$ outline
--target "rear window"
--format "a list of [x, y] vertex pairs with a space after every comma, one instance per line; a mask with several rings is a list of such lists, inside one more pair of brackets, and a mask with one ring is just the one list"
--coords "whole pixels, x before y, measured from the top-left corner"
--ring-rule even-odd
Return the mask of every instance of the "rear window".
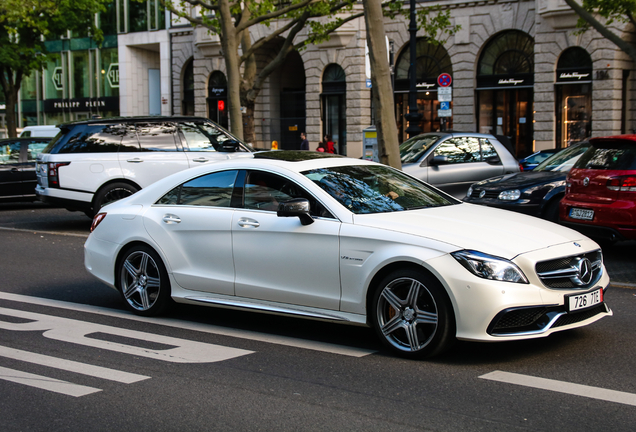
[[582, 155], [575, 165], [575, 168], [609, 170], [636, 170], [636, 142], [624, 140], [593, 140], [591, 147]]
[[[104, 153], [117, 152], [122, 136], [122, 129], [120, 125], [78, 125], [70, 130], [66, 136], [66, 142], [57, 149], [57, 153], [63, 154], [70, 153]], [[57, 146], [60, 137], [58, 136], [48, 147]]]

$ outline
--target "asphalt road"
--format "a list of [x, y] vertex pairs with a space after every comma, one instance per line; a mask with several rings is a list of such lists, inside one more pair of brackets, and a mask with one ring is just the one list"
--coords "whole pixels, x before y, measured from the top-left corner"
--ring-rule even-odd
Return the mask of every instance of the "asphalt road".
[[[492, 344], [458, 343], [450, 352], [431, 361], [408, 361], [386, 353], [370, 329], [211, 308], [178, 306], [164, 318], [141, 318], [125, 312], [118, 293], [93, 279], [83, 268], [83, 244], [91, 221], [82, 214], [34, 205], [0, 205], [0, 272], [0, 431], [153, 430], [331, 431], [357, 430], [510, 431], [518, 430], [565, 431], [632, 431], [636, 422], [636, 331], [636, 293], [627, 270], [622, 276], [624, 280], [609, 289], [605, 298], [615, 314], [583, 329], [558, 333], [540, 340]], [[608, 270], [633, 267], [633, 248], [618, 245], [604, 249]]]

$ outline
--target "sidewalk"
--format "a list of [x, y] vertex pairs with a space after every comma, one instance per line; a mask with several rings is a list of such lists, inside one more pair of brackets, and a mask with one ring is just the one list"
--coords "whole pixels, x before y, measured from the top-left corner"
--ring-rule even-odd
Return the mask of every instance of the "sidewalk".
[[636, 241], [619, 242], [611, 246], [603, 245], [604, 262], [610, 277], [612, 285], [636, 289]]

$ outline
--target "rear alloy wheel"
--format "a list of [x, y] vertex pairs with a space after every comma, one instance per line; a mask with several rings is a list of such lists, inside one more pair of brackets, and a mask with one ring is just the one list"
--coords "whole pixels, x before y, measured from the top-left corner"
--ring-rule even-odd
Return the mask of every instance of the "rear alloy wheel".
[[128, 307], [134, 312], [140, 315], [149, 316], [160, 314], [170, 305], [170, 289], [168, 275], [164, 265], [156, 252], [147, 246], [140, 245], [127, 250], [118, 264], [118, 282], [117, 286], [121, 293]]
[[377, 333], [385, 345], [403, 357], [418, 358], [430, 357], [439, 354], [448, 348], [455, 341], [455, 322], [451, 303], [441, 284], [433, 277], [416, 270], [407, 269], [396, 271], [387, 276], [378, 286], [374, 296], [371, 312], [372, 323]]

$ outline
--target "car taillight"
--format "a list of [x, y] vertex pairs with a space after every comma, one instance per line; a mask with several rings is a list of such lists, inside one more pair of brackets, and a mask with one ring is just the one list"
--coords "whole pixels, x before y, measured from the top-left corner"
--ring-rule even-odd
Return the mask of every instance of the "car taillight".
[[107, 213], [98, 213], [98, 214], [94, 216], [91, 226], [90, 230], [91, 234], [96, 228], [104, 219], [106, 217]]
[[519, 165], [520, 172], [523, 172], [524, 170], [523, 166], [520, 162]]
[[614, 191], [625, 192], [636, 192], [636, 176], [622, 176], [618, 177], [613, 177], [607, 180], [607, 188]]
[[56, 163], [48, 163], [48, 170], [47, 174], [48, 180], [48, 186], [52, 188], [60, 188], [59, 179], [59, 167], [70, 165], [70, 162], [58, 162]]

